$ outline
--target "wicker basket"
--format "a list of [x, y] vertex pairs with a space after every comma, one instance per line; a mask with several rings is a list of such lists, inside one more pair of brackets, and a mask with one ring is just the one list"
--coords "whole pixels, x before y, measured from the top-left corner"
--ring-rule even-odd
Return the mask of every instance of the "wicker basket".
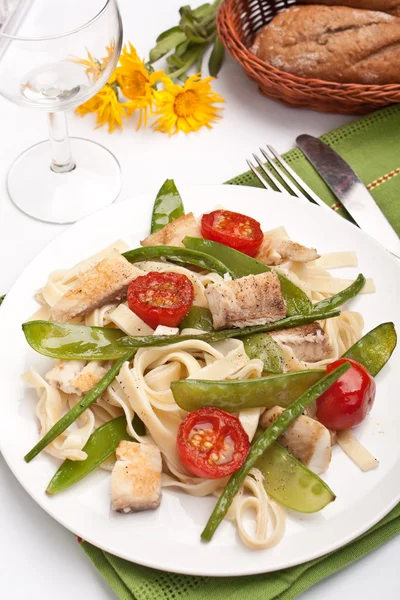
[[256, 34], [262, 26], [269, 22], [278, 11], [298, 3], [294, 0], [224, 0], [219, 10], [217, 22], [220, 37], [226, 48], [242, 66], [248, 76], [258, 84], [260, 92], [266, 96], [296, 107], [309, 108], [322, 112], [349, 114], [364, 114], [391, 104], [400, 102], [400, 84], [384, 85], [345, 84], [313, 79], [306, 79], [289, 74], [266, 63], [252, 54], [249, 50]]

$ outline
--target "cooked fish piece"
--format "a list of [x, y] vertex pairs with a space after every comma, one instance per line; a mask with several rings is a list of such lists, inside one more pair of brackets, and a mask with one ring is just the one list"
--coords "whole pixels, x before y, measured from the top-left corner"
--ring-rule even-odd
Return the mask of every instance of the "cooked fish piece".
[[77, 279], [56, 303], [51, 311], [50, 320], [61, 322], [66, 322], [74, 317], [84, 315], [105, 304], [125, 296], [129, 283], [136, 277], [143, 274], [139, 269], [127, 261], [119, 252], [115, 251], [92, 268], [80, 275]]
[[201, 227], [199, 223], [191, 212], [180, 217], [174, 220], [159, 231], [150, 235], [141, 242], [142, 247], [143, 246], [168, 245], [181, 247], [183, 246], [182, 241], [185, 236], [201, 237]]
[[279, 343], [290, 347], [298, 360], [309, 362], [317, 362], [329, 356], [332, 350], [328, 337], [318, 323], [310, 323], [302, 326], [270, 332], [270, 335]]
[[[319, 422], [307, 416], [301, 415], [295, 421], [277, 440], [290, 452], [313, 472], [319, 474], [327, 470], [331, 459], [331, 435], [329, 430]], [[283, 413], [284, 409], [278, 406], [276, 406], [263, 413], [260, 419], [260, 424], [265, 430]]]
[[319, 255], [315, 249], [306, 247], [290, 240], [280, 239], [266, 235], [264, 235], [263, 241], [255, 257], [259, 261], [267, 265], [278, 265], [288, 260], [298, 262], [306, 263], [319, 258]]
[[112, 508], [117, 511], [126, 512], [134, 511], [134, 512], [156, 508], [160, 505], [161, 497], [161, 476], [162, 464], [160, 450], [152, 444], [121, 441], [118, 446], [116, 452], [117, 461], [111, 474], [111, 488]]
[[252, 275], [229, 281], [220, 282], [210, 285], [206, 289], [206, 295], [212, 315], [214, 328], [219, 329], [227, 327], [237, 327], [242, 328], [248, 325], [262, 324], [280, 319], [286, 316], [286, 309], [277, 275], [273, 272], [268, 272], [257, 275]]
[[83, 395], [92, 389], [108, 371], [112, 363], [110, 362], [91, 361], [86, 364], [86, 361], [72, 360], [61, 360], [44, 376], [51, 386], [58, 388], [68, 394]]

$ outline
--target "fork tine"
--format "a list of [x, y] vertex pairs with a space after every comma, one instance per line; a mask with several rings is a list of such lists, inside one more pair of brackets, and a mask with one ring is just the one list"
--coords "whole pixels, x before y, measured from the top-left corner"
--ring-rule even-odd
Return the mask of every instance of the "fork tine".
[[264, 165], [257, 155], [253, 153], [253, 156], [259, 166], [262, 170], [271, 180], [280, 192], [286, 193], [286, 189], [284, 187], [276, 178], [273, 173], [271, 169]]
[[259, 172], [256, 167], [252, 164], [250, 160], [246, 159], [246, 161], [249, 167], [254, 174], [259, 180], [265, 189], [272, 191], [272, 188], [266, 180]]
[[299, 176], [279, 154], [271, 145], [266, 144], [268, 148], [278, 162], [287, 172], [295, 181], [306, 194], [315, 202], [322, 207], [331, 210], [311, 189]]
[[[263, 156], [278, 174], [281, 178], [286, 184], [290, 191], [297, 197], [305, 200], [309, 202], [309, 200], [296, 185], [287, 175], [282, 167], [278, 164], [274, 163], [271, 158], [263, 148], [259, 148]], [[281, 192], [287, 193], [287, 190], [282, 186]]]

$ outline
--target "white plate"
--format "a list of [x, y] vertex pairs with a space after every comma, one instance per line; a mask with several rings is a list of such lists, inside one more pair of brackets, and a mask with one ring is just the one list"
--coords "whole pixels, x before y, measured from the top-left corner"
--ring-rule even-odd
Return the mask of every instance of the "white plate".
[[[210, 544], [200, 543], [200, 535], [215, 502], [212, 498], [197, 499], [179, 492], [165, 491], [160, 508], [156, 511], [127, 515], [114, 514], [110, 509], [109, 474], [97, 472], [53, 498], [47, 497], [44, 491], [56, 468], [57, 462], [43, 453], [27, 465], [22, 458], [38, 439], [34, 395], [26, 390], [20, 376], [32, 364], [42, 371], [50, 362], [27, 347], [20, 325], [35, 311], [34, 290], [44, 283], [50, 271], [71, 266], [119, 238], [125, 239], [135, 248], [148, 231], [153, 200], [153, 195], [143, 195], [134, 199], [113, 205], [76, 224], [48, 245], [30, 264], [9, 293], [0, 311], [1, 348], [5, 355], [0, 366], [2, 405], [0, 424], [2, 452], [13, 473], [36, 502], [55, 519], [77, 535], [103, 549], [130, 561], [163, 570], [196, 575], [221, 576], [247, 575], [277, 570], [301, 563], [325, 554], [347, 543], [368, 529], [390, 511], [400, 499], [400, 447], [399, 443], [400, 411], [396, 373], [400, 368], [400, 351], [396, 350], [389, 364], [377, 378], [377, 395], [372, 414], [357, 431], [358, 437], [380, 461], [379, 468], [368, 473], [361, 473], [338, 448], [334, 448], [332, 464], [324, 477], [336, 494], [338, 499], [317, 515], [290, 514], [284, 539], [276, 548], [263, 551], [251, 551], [241, 543], [232, 524], [224, 521]], [[266, 230], [284, 224], [292, 238], [301, 243], [315, 247], [321, 252], [356, 250], [359, 258], [359, 268], [342, 270], [341, 274], [354, 278], [359, 271], [374, 279], [378, 293], [355, 298], [352, 309], [361, 311], [365, 319], [365, 332], [384, 321], [396, 321], [399, 316], [400, 280], [398, 263], [372, 239], [344, 220], [318, 207], [291, 197], [254, 188], [227, 186], [201, 186], [182, 190], [185, 208], [199, 214], [218, 205], [254, 216]]]

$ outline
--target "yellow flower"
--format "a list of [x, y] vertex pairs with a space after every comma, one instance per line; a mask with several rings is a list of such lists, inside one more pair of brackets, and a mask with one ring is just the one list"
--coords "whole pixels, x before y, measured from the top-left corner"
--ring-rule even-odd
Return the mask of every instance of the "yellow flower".
[[138, 128], [143, 124], [146, 125], [148, 116], [152, 116], [155, 93], [155, 85], [165, 74], [161, 71], [149, 73], [145, 66], [144, 61], [140, 59], [134, 47], [129, 42], [129, 50], [125, 45], [120, 56], [119, 66], [116, 69], [115, 73], [117, 82], [124, 96], [130, 101], [126, 103], [129, 114], [133, 114], [138, 109], [140, 113]]
[[84, 116], [89, 113], [97, 113], [97, 119], [96, 117], [97, 128], [103, 126], [107, 123], [109, 132], [113, 132], [118, 127], [122, 128], [122, 118], [127, 116], [127, 112], [128, 108], [126, 103], [120, 103], [116, 92], [113, 86], [107, 84], [102, 90], [76, 109], [76, 113], [81, 116]]
[[187, 79], [183, 86], [176, 85], [167, 77], [163, 77], [164, 90], [157, 91], [155, 96], [157, 109], [155, 114], [159, 117], [153, 126], [156, 130], [169, 133], [171, 135], [181, 131], [187, 133], [198, 130], [204, 126], [211, 129], [211, 124], [220, 117], [221, 108], [216, 107], [214, 103], [221, 103], [225, 100], [211, 89], [212, 77], [201, 79], [199, 75], [193, 75]]
[[[87, 59], [74, 58], [68, 59], [72, 62], [79, 64], [86, 67], [85, 73], [90, 80], [94, 81], [98, 80], [103, 70], [107, 67], [115, 52], [116, 47], [115, 40], [111, 40], [110, 45], [106, 47], [107, 56], [99, 60], [92, 55], [87, 49]], [[111, 80], [115, 79], [114, 74]]]

